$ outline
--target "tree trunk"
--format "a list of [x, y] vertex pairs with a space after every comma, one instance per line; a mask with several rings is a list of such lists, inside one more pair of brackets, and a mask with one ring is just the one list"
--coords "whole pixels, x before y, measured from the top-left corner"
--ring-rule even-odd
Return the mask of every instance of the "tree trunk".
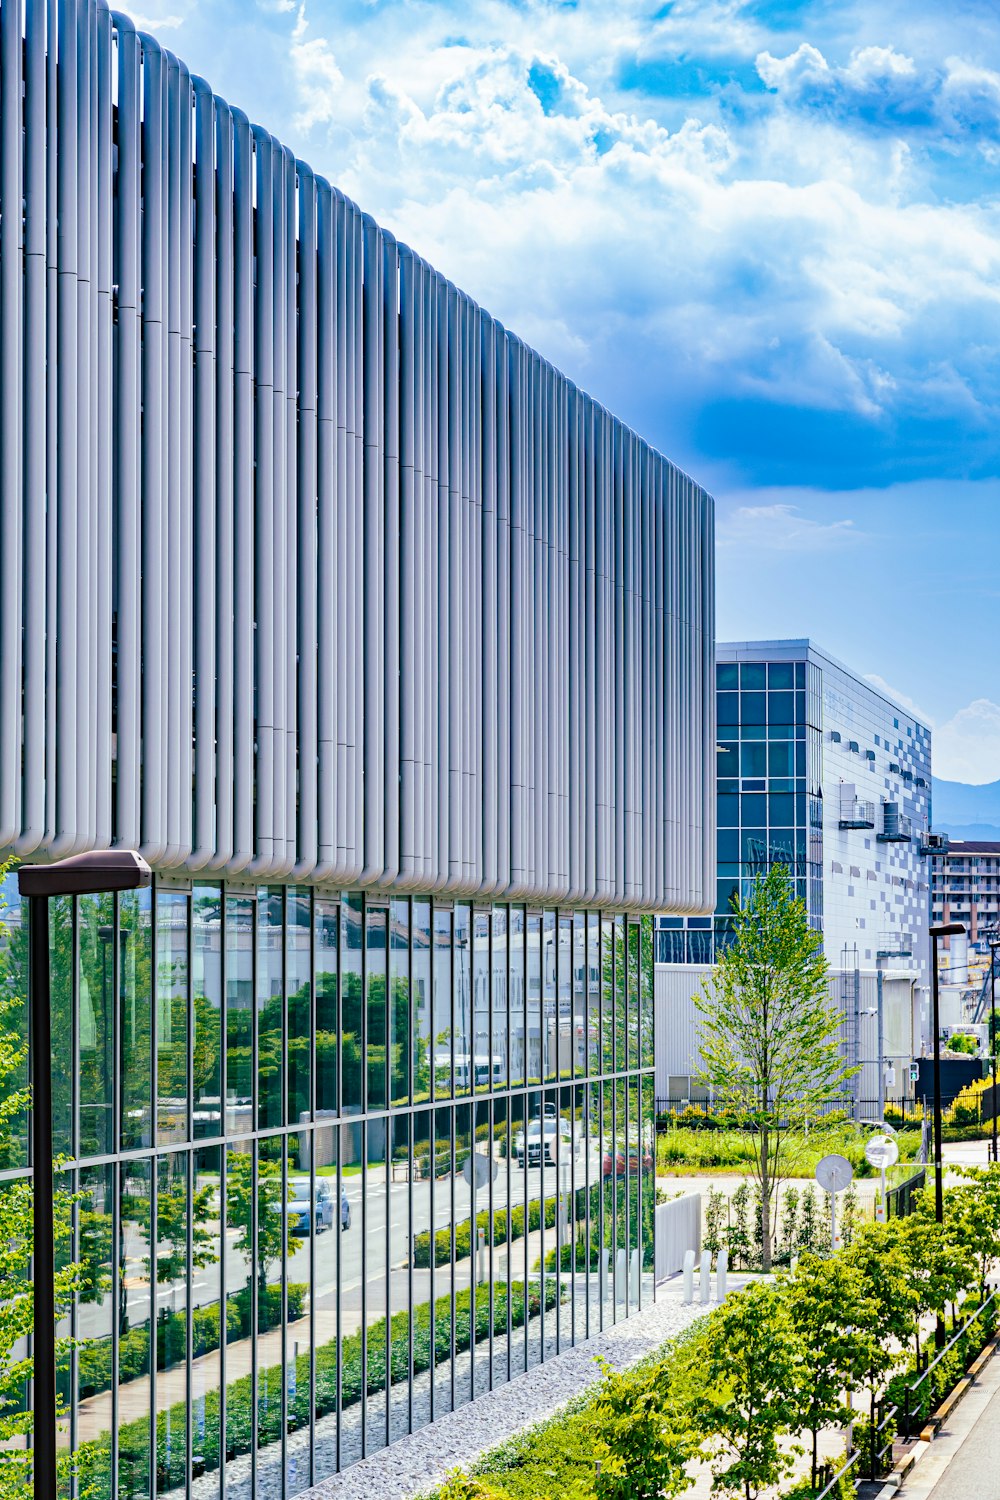
[[771, 1196], [771, 1183], [769, 1165], [769, 1131], [767, 1125], [762, 1125], [761, 1134], [761, 1195], [762, 1271], [766, 1273], [770, 1272], [772, 1263], [771, 1222], [770, 1204]]

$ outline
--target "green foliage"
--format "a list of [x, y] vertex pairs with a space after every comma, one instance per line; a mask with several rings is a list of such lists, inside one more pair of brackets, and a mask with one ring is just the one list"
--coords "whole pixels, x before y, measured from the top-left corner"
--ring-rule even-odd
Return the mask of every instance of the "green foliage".
[[696, 1002], [701, 1016], [700, 1046], [702, 1063], [700, 1079], [736, 1121], [753, 1148], [750, 1169], [761, 1191], [762, 1268], [770, 1270], [778, 1185], [782, 1179], [784, 1150], [789, 1131], [820, 1118], [824, 1109], [842, 1097], [851, 1071], [843, 1062], [840, 1045], [840, 1015], [830, 993], [821, 935], [809, 926], [805, 903], [796, 898], [785, 866], [776, 865], [754, 881], [745, 904], [735, 905], [731, 945], [726, 947]]
[[[282, 1202], [282, 1187], [280, 1171], [276, 1164], [260, 1159], [258, 1165], [257, 1198], [257, 1232], [256, 1255], [257, 1278], [262, 1297], [266, 1297], [271, 1268], [279, 1262], [286, 1247], [288, 1256], [298, 1253], [304, 1241], [288, 1236], [288, 1215]], [[235, 1245], [250, 1265], [253, 1259], [253, 1175], [251, 1154], [243, 1152], [232, 1152], [229, 1158], [227, 1185], [227, 1212], [229, 1223], [238, 1229]]]
[[811, 1478], [816, 1483], [818, 1464], [818, 1433], [827, 1425], [841, 1425], [850, 1420], [850, 1411], [844, 1401], [844, 1391], [854, 1370], [854, 1319], [861, 1316], [862, 1289], [859, 1270], [840, 1255], [824, 1259], [808, 1253], [799, 1261], [795, 1274], [782, 1281], [790, 1321], [799, 1345], [795, 1374], [795, 1390], [802, 1427], [811, 1435]]
[[979, 1041], [975, 1035], [967, 1033], [955, 1033], [948, 1039], [947, 1050], [962, 1055], [975, 1056], [979, 1055]]
[[662, 1360], [653, 1367], [617, 1372], [603, 1360], [599, 1360], [604, 1377], [594, 1403], [595, 1459], [600, 1462], [600, 1471], [595, 1480], [594, 1492], [598, 1500], [650, 1500], [678, 1495], [695, 1482], [687, 1467], [700, 1452], [701, 1445], [683, 1404], [671, 1399], [671, 1375], [669, 1361]]
[[[390, 1346], [388, 1368], [393, 1384], [408, 1378], [410, 1315], [404, 1312], [394, 1315], [387, 1326], [385, 1318], [374, 1321], [367, 1329], [367, 1392], [372, 1395], [385, 1389], [387, 1374], [386, 1339]], [[451, 1358], [451, 1298], [440, 1298], [433, 1304], [424, 1303], [413, 1311], [413, 1370], [416, 1375]], [[250, 1452], [252, 1443], [252, 1393], [249, 1375], [229, 1383], [226, 1393], [226, 1447], [231, 1457]], [[455, 1348], [458, 1353], [489, 1337], [490, 1299], [478, 1296], [473, 1319], [471, 1292], [467, 1290], [455, 1296]], [[338, 1342], [334, 1339], [316, 1348], [316, 1417], [327, 1416], [337, 1409]], [[359, 1403], [364, 1385], [361, 1330], [342, 1340], [340, 1365], [343, 1408]], [[173, 1441], [168, 1462], [167, 1413], [163, 1410], [157, 1417], [157, 1467], [164, 1489], [185, 1484], [184, 1444]], [[110, 1500], [110, 1437], [81, 1445], [93, 1500]], [[308, 1425], [311, 1378], [309, 1352], [304, 1352], [295, 1359], [295, 1386], [288, 1396], [288, 1427], [293, 1431]], [[219, 1391], [209, 1391], [205, 1397], [205, 1439], [200, 1456], [207, 1472], [219, 1467]], [[281, 1402], [258, 1403], [259, 1441], [261, 1448], [281, 1443]], [[510, 1291], [510, 1321], [515, 1328], [541, 1312], [541, 1298], [535, 1286], [526, 1294], [517, 1286]], [[142, 1454], [149, 1424], [141, 1420], [121, 1426], [118, 1444], [124, 1452]], [[508, 1313], [507, 1291], [494, 1291], [493, 1326], [497, 1332], [506, 1330]], [[278, 1390], [288, 1372], [278, 1365], [257, 1372], [260, 1388]], [[187, 1410], [183, 1401], [169, 1409], [173, 1432], [183, 1431]], [[553, 1307], [559, 1295], [554, 1285], [546, 1287], [545, 1307]]]
[[799, 1346], [783, 1292], [771, 1283], [758, 1283], [727, 1300], [706, 1319], [699, 1336], [685, 1353], [697, 1372], [691, 1406], [692, 1419], [705, 1435], [713, 1466], [713, 1488], [727, 1495], [741, 1495], [750, 1500], [781, 1481], [791, 1468], [794, 1457], [778, 1441], [797, 1431], [800, 1425], [795, 1393]]

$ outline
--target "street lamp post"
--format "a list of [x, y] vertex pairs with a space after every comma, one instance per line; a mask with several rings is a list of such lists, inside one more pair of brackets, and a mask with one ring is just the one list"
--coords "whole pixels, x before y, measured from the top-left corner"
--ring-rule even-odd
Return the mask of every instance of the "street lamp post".
[[992, 1131], [991, 1152], [993, 1162], [998, 1162], [997, 1089], [998, 1084], [997, 1053], [996, 996], [996, 961], [997, 951], [1000, 946], [1000, 933], [994, 932], [988, 936], [990, 951], [991, 1002], [990, 1045], [992, 1076]]
[[152, 878], [150, 868], [138, 854], [127, 850], [102, 850], [83, 854], [49, 865], [22, 866], [18, 871], [19, 893], [28, 900], [30, 1045], [32, 1094], [33, 1234], [34, 1317], [33, 1322], [33, 1487], [35, 1496], [46, 1497], [57, 1495], [57, 1397], [55, 1319], [54, 1206], [50, 968], [48, 902], [54, 896], [104, 893], [148, 886]]
[[[953, 922], [930, 926], [929, 930], [931, 942], [932, 1013], [933, 1047], [933, 1108], [935, 1175], [935, 1218], [938, 1223], [943, 1222], [943, 1172], [940, 1046], [939, 991], [938, 962], [938, 942], [942, 937], [964, 935], [966, 930], [963, 924]], [[942, 1347], [944, 1340], [944, 1325], [939, 1315], [936, 1327], [936, 1343]]]

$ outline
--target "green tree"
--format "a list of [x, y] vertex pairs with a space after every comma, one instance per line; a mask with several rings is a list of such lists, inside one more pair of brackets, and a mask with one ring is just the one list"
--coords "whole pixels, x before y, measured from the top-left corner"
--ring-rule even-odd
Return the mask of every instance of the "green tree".
[[671, 1362], [661, 1359], [651, 1368], [618, 1372], [602, 1359], [598, 1359], [604, 1375], [595, 1402], [594, 1453], [601, 1466], [593, 1489], [598, 1500], [652, 1500], [679, 1495], [695, 1482], [686, 1467], [700, 1453], [701, 1443], [683, 1403], [673, 1400]]
[[[288, 1215], [284, 1204], [280, 1170], [276, 1164], [260, 1160], [258, 1165], [256, 1273], [260, 1306], [268, 1306], [268, 1287], [271, 1268], [280, 1263], [287, 1239], [289, 1255], [297, 1254], [303, 1242], [287, 1236]], [[234, 1244], [250, 1266], [254, 1264], [253, 1243], [253, 1180], [251, 1153], [235, 1152], [230, 1154], [227, 1177], [227, 1217], [229, 1224], [238, 1230]]]
[[850, 1420], [851, 1413], [844, 1401], [844, 1392], [855, 1366], [855, 1326], [861, 1316], [862, 1289], [859, 1270], [840, 1256], [824, 1258], [808, 1253], [799, 1263], [795, 1272], [782, 1283], [792, 1326], [800, 1343], [796, 1365], [795, 1386], [802, 1426], [811, 1435], [811, 1480], [815, 1488], [818, 1468], [818, 1433], [827, 1425], [842, 1425]]
[[[33, 1426], [33, 1413], [27, 1408], [26, 1395], [34, 1364], [27, 1348], [34, 1320], [34, 1291], [32, 1274], [34, 1184], [24, 1175], [0, 1184], [0, 1456], [0, 1500], [16, 1500], [33, 1495], [33, 1455], [23, 1445]], [[7, 926], [0, 921], [3, 958], [0, 975], [0, 1160], [18, 1159], [18, 1142], [32, 1099], [26, 1079], [28, 1048], [23, 1034], [24, 1008], [18, 989], [21, 969]], [[56, 1261], [55, 1290], [57, 1318], [68, 1314], [80, 1280], [79, 1268], [70, 1262], [72, 1251], [72, 1210], [77, 1197], [56, 1187], [54, 1203]], [[62, 1487], [68, 1492], [75, 1460], [68, 1453], [59, 1458]], [[61, 1365], [69, 1360], [71, 1340], [57, 1343], [57, 1359]], [[60, 972], [53, 972], [53, 993], [58, 1003]], [[7, 874], [9, 866], [0, 867], [0, 883]], [[54, 1051], [58, 1032], [54, 1024]]]
[[856, 1274], [859, 1293], [856, 1303], [856, 1319], [852, 1331], [852, 1381], [869, 1391], [871, 1427], [874, 1431], [878, 1397], [885, 1379], [899, 1361], [899, 1349], [910, 1336], [920, 1305], [909, 1256], [904, 1249], [894, 1226], [870, 1223], [863, 1226], [840, 1258]]
[[1000, 1258], [1000, 1164], [992, 1163], [986, 1167], [964, 1167], [957, 1169], [964, 1180], [963, 1185], [947, 1188], [944, 1195], [946, 1221], [953, 1226], [954, 1235], [976, 1261], [980, 1300], [985, 1297], [987, 1276]]
[[731, 944], [726, 947], [696, 1002], [700, 1013], [701, 1078], [750, 1144], [751, 1172], [760, 1191], [762, 1267], [771, 1269], [774, 1230], [790, 1135], [818, 1119], [827, 1106], [842, 1096], [851, 1071], [840, 1054], [840, 1014], [831, 997], [821, 935], [809, 926], [805, 903], [796, 898], [786, 867], [777, 864], [753, 882], [746, 902], [735, 902]]
[[797, 1430], [800, 1420], [794, 1392], [800, 1349], [784, 1294], [773, 1284], [761, 1283], [734, 1294], [709, 1316], [700, 1336], [684, 1349], [684, 1358], [688, 1371], [692, 1421], [704, 1434], [713, 1463], [713, 1490], [751, 1500], [780, 1482], [793, 1465], [793, 1454], [779, 1446], [779, 1439]]

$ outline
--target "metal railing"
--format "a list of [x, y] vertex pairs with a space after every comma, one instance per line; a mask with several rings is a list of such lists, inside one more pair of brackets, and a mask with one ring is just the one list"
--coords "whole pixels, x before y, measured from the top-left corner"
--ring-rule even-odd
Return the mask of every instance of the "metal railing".
[[913, 1195], [925, 1186], [926, 1178], [926, 1169], [922, 1168], [910, 1177], [887, 1190], [885, 1207], [887, 1219], [906, 1217], [913, 1211]]
[[821, 1468], [819, 1476], [821, 1480], [825, 1480], [823, 1487], [816, 1496], [814, 1500], [826, 1500], [834, 1494], [842, 1479], [858, 1462], [861, 1457], [861, 1449], [855, 1449], [849, 1454], [841, 1467], [835, 1471], [831, 1471], [831, 1465], [825, 1465]]
[[[914, 1382], [904, 1388], [903, 1414], [901, 1428], [902, 1435], [908, 1439], [912, 1436], [913, 1417], [920, 1417], [920, 1406], [914, 1412], [914, 1398], [922, 1385], [927, 1381], [941, 1362], [966, 1335], [972, 1324], [982, 1317], [987, 1310], [997, 1305], [997, 1292], [993, 1291], [962, 1324], [959, 1329]], [[985, 1338], [980, 1348], [973, 1352], [966, 1348], [963, 1359], [963, 1368], [967, 1369], [986, 1342]]]

